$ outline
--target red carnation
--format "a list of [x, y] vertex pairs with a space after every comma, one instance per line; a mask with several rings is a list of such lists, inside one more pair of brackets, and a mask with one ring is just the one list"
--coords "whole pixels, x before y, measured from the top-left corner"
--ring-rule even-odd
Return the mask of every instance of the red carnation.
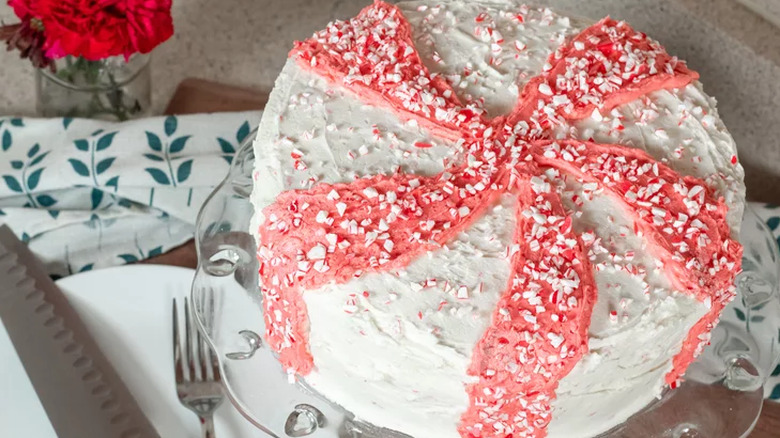
[[171, 0], [9, 0], [9, 4], [24, 22], [33, 20], [41, 23], [45, 37], [44, 49], [48, 57], [57, 58], [70, 55], [91, 60], [98, 60], [117, 55], [128, 57], [136, 52], [147, 53], [166, 40], [173, 34], [173, 26], [170, 12]]

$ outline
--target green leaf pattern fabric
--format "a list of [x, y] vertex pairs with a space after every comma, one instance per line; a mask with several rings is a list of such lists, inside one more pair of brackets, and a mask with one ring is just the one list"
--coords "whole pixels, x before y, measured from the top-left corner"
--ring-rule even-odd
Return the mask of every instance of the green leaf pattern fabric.
[[[239, 144], [260, 121], [261, 112], [248, 112], [159, 117], [118, 123], [80, 119], [45, 119], [0, 117], [0, 224], [7, 224], [44, 261], [52, 277], [62, 277], [80, 272], [133, 262], [161, 254], [192, 238], [197, 214], [202, 203], [227, 172], [232, 157]], [[229, 151], [221, 144], [225, 138], [232, 145]]]

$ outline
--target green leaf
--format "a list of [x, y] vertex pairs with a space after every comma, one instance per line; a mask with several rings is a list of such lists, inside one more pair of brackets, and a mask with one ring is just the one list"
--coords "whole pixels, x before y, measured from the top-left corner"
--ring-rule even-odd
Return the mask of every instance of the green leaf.
[[234, 155], [223, 155], [222, 158], [225, 159], [228, 164], [232, 164], [233, 156]]
[[92, 214], [88, 221], [83, 222], [88, 228], [93, 229], [97, 229], [102, 226], [102, 221], [96, 214]]
[[121, 198], [117, 201], [117, 205], [118, 205], [125, 208], [133, 208], [134, 204], [133, 202], [125, 198]]
[[97, 143], [96, 148], [97, 151], [101, 151], [110, 147], [117, 132], [114, 132], [106, 134], [99, 139]]
[[31, 239], [31, 238], [28, 233], [24, 232], [23, 231], [21, 238], [21, 239], [24, 243], [28, 243]]
[[171, 183], [168, 176], [165, 172], [155, 168], [146, 168], [145, 170], [150, 174], [157, 183], [164, 185], [170, 185]]
[[6, 214], [1, 208], [0, 211], [0, 216], [5, 216]]
[[115, 161], [116, 157], [110, 157], [112, 158], [107, 158], [99, 162], [96, 166], [96, 171], [98, 175], [99, 175], [103, 173], [110, 168], [113, 162]]
[[76, 159], [72, 158], [68, 160], [72, 167], [75, 172], [81, 176], [88, 177], [90, 174], [89, 168], [82, 162]]
[[58, 210], [47, 210], [48, 214], [54, 219], [57, 219], [60, 213], [60, 211]]
[[752, 316], [750, 319], [751, 322], [759, 323], [765, 320], [765, 317], [763, 316]]
[[11, 146], [12, 142], [12, 137], [10, 131], [6, 131], [3, 133], [2, 140], [2, 149], [3, 151], [7, 151]]
[[45, 194], [42, 194], [35, 197], [38, 204], [44, 207], [49, 207], [55, 204], [56, 200], [49, 195]]
[[772, 230], [778, 229], [777, 228], [779, 224], [780, 226], [780, 217], [771, 217], [766, 222], [768, 227]]
[[773, 371], [772, 370], [771, 376], [780, 376], [780, 364], [778, 364]]
[[24, 163], [22, 161], [18, 160], [12, 160], [10, 163], [12, 167], [12, 168], [17, 170], [22, 168], [24, 167]]
[[74, 119], [70, 117], [69, 117], [64, 117], [62, 123], [63, 121], [63, 126], [66, 131]]
[[91, 202], [92, 206], [91, 209], [94, 210], [98, 208], [102, 201], [104, 196], [104, 192], [96, 188], [93, 188], [91, 194]]
[[181, 152], [184, 148], [187, 141], [191, 136], [187, 135], [187, 136], [180, 137], [174, 140], [170, 145], [169, 149], [170, 153], [176, 153]]
[[99, 217], [95, 214], [92, 214], [89, 219], [88, 221], [84, 222], [84, 223], [87, 227], [91, 229], [97, 229], [100, 223], [101, 222]]
[[93, 262], [82, 267], [79, 271], [80, 272], [85, 272], [90, 271], [93, 269], [94, 265]]
[[178, 182], [181, 183], [185, 181], [189, 178], [191, 172], [192, 164], [193, 160], [189, 160], [185, 161], [178, 167], [176, 177]]
[[37, 144], [34, 145], [28, 150], [27, 155], [28, 158], [32, 158], [34, 156], [39, 152], [40, 148], [39, 144], [35, 143]]
[[44, 153], [39, 155], [32, 160], [29, 164], [29, 166], [34, 166], [38, 164], [48, 155], [50, 151], [48, 151]]
[[77, 149], [81, 151], [88, 151], [89, 149], [89, 144], [88, 140], [84, 139], [78, 139], [80, 140], [75, 140], [74, 143]]
[[119, 176], [115, 176], [111, 178], [105, 183], [105, 186], [114, 187], [116, 190], [118, 187]]
[[104, 132], [104, 128], [103, 130], [102, 128], [95, 131], [91, 134], [92, 137], [97, 136]]
[[9, 189], [15, 192], [21, 193], [24, 191], [23, 190], [17, 179], [13, 176], [9, 175], [3, 175], [3, 178], [5, 182]]
[[236, 136], [238, 143], [242, 143], [250, 133], [250, 126], [247, 120], [240, 127], [238, 131]]
[[233, 145], [229, 142], [223, 138], [219, 138], [217, 139], [220, 145], [221, 149], [224, 153], [232, 154], [235, 153], [235, 149]]
[[149, 147], [153, 150], [159, 152], [163, 151], [162, 150], [162, 144], [160, 138], [155, 134], [151, 132], [147, 131], [146, 132], [147, 142]]
[[776, 384], [778, 385], [775, 385], [769, 397], [769, 399], [774, 400], [776, 400], [780, 399], [780, 384]]
[[744, 312], [737, 308], [734, 309], [739, 320], [744, 321], [746, 320], [746, 317]]
[[27, 185], [30, 190], [35, 190], [39, 183], [41, 175], [44, 169], [45, 168], [40, 168], [31, 173], [28, 177], [27, 181]]
[[164, 160], [165, 159], [155, 154], [148, 153], [146, 154], [142, 154], [148, 159], [158, 162], [163, 162]]
[[123, 262], [130, 263], [136, 262], [139, 260], [138, 259], [135, 255], [131, 254], [121, 254], [117, 256], [123, 260], [125, 261]]
[[174, 116], [169, 116], [165, 119], [164, 124], [164, 129], [167, 136], [170, 136], [174, 134], [177, 128], [177, 118]]
[[162, 248], [163, 247], [159, 246], [158, 247], [151, 249], [148, 254], [148, 257], [154, 257], [159, 255], [162, 254]]
[[13, 126], [19, 127], [23, 127], [24, 125], [23, 120], [20, 118], [14, 118], [10, 120], [10, 124]]

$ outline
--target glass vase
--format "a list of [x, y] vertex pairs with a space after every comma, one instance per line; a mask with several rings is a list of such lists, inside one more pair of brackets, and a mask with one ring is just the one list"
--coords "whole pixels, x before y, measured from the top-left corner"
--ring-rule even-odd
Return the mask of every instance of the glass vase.
[[149, 63], [150, 55], [135, 54], [127, 60], [122, 56], [111, 57], [102, 60], [94, 61], [68, 56], [55, 61], [54, 70], [40, 69], [36, 70], [36, 107], [39, 115], [45, 117], [75, 117], [117, 121], [122, 121], [147, 116], [151, 105], [151, 81]]

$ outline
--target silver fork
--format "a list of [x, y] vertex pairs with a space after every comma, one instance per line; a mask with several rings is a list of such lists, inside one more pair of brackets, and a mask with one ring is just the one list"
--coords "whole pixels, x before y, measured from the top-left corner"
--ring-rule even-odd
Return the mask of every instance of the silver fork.
[[175, 376], [177, 394], [181, 403], [196, 414], [200, 420], [203, 438], [215, 438], [213, 414], [225, 399], [216, 355], [202, 338], [200, 333], [194, 325], [193, 315], [186, 297], [184, 300], [185, 324], [184, 340], [180, 337], [177, 300], [173, 299], [173, 340]]

